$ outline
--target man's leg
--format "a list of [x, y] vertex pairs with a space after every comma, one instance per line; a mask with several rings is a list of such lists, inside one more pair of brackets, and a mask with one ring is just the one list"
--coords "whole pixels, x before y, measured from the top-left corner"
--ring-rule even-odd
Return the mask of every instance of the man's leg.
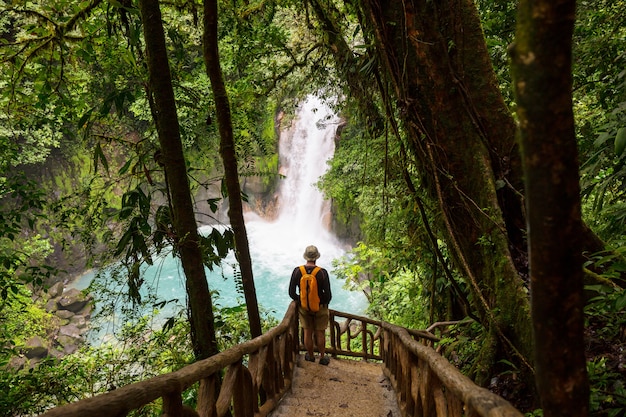
[[307, 351], [311, 356], [313, 353], [314, 348], [313, 333], [313, 329], [304, 329], [304, 344]]
[[313, 329], [311, 328], [307, 328], [309, 329], [304, 329], [304, 344], [307, 351], [307, 353], [308, 357], [313, 358], [314, 358], [314, 348], [313, 333]]
[[316, 345], [320, 353], [320, 364], [325, 365], [329, 365], [329, 358], [325, 354], [325, 331], [328, 326], [329, 322], [329, 312], [328, 307], [322, 307], [316, 316], [315, 325], [315, 337]]
[[304, 345], [307, 352], [305, 355], [305, 360], [310, 361], [315, 361], [313, 349], [314, 349], [313, 332], [314, 323], [311, 316], [309, 316], [300, 306], [298, 310], [300, 325], [303, 330], [304, 338]]
[[325, 330], [315, 330], [315, 343], [320, 353], [320, 357], [324, 357], [325, 353]]
[[329, 357], [325, 355], [325, 330], [316, 330], [315, 333], [316, 342], [318, 349], [320, 353], [320, 358], [319, 363], [322, 365], [328, 365], [330, 361]]

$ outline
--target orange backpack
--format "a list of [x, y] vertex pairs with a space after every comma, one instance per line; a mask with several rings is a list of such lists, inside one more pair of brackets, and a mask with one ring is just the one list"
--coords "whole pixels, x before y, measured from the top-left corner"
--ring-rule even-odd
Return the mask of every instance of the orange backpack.
[[316, 274], [321, 268], [317, 265], [310, 274], [306, 272], [305, 266], [300, 266], [300, 269], [302, 276], [300, 280], [300, 304], [306, 311], [315, 312], [319, 311], [320, 305], [320, 300], [318, 292], [318, 288]]

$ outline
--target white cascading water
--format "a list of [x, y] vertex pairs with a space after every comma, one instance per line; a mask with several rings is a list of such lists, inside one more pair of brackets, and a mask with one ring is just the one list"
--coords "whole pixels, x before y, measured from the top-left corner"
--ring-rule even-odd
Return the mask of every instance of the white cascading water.
[[[343, 289], [343, 283], [332, 274], [332, 261], [346, 253], [329, 228], [330, 210], [329, 205], [315, 185], [328, 168], [327, 161], [334, 154], [334, 138], [339, 119], [330, 108], [314, 96], [310, 96], [299, 108], [291, 128], [281, 133], [280, 146], [281, 173], [285, 176], [279, 189], [279, 214], [275, 221], [269, 222], [253, 213], [246, 213], [246, 228], [248, 235], [258, 304], [278, 319], [282, 318], [291, 300], [288, 295], [289, 280], [294, 267], [305, 262], [302, 256], [307, 245], [316, 245], [322, 255], [317, 264], [327, 269], [330, 273], [333, 298], [330, 308], [362, 315], [368, 305], [364, 294]], [[164, 301], [178, 300], [178, 302], [164, 306], [160, 316], [168, 317], [185, 305], [184, 275], [179, 260], [168, 255], [158, 260], [144, 271], [145, 286], [151, 286]], [[230, 254], [225, 261], [221, 270], [206, 271], [210, 289], [216, 292], [213, 303], [224, 308], [244, 304], [243, 294], [237, 292], [233, 277], [234, 256]], [[73, 283], [74, 288], [84, 289], [94, 277], [92, 273]], [[199, 231], [208, 233], [212, 226], [205, 226]]]
[[280, 164], [279, 171], [284, 177], [281, 181], [278, 200], [279, 209], [277, 219], [269, 223], [252, 214], [248, 215], [247, 220], [253, 229], [259, 228], [270, 236], [263, 238], [254, 232], [255, 238], [267, 240], [261, 245], [267, 249], [273, 248], [278, 256], [303, 251], [306, 246], [313, 244], [326, 250], [328, 256], [324, 257], [327, 263], [342, 252], [334, 235], [330, 230], [330, 203], [324, 199], [316, 184], [328, 168], [327, 162], [333, 155], [335, 134], [339, 119], [328, 106], [315, 96], [310, 96], [301, 104], [291, 127], [281, 133], [279, 145]]
[[327, 231], [329, 227], [330, 205], [323, 197], [315, 185], [319, 179], [327, 170], [327, 160], [333, 156], [335, 148], [334, 143], [336, 129], [340, 119], [316, 97], [311, 96], [302, 105], [297, 114], [297, 118], [292, 128], [282, 133], [279, 148], [281, 166], [279, 171], [286, 176], [280, 188], [280, 201], [279, 222], [286, 227], [292, 227], [303, 231], [315, 238], [323, 231]]
[[300, 106], [291, 127], [282, 131], [279, 145], [280, 163], [280, 173], [285, 176], [281, 181], [278, 201], [279, 207], [277, 219], [270, 223], [253, 214], [247, 214], [246, 225], [249, 238], [259, 304], [267, 308], [276, 309], [276, 317], [282, 317], [290, 301], [287, 293], [290, 275], [294, 267], [305, 262], [302, 256], [306, 245], [316, 245], [321, 254], [318, 264], [330, 271], [333, 296], [331, 308], [362, 314], [368, 304], [363, 294], [344, 290], [342, 282], [332, 275], [332, 261], [344, 255], [344, 250], [330, 229], [330, 204], [315, 185], [328, 168], [327, 161], [333, 156], [335, 135], [339, 119], [329, 107], [315, 96], [309, 96]]

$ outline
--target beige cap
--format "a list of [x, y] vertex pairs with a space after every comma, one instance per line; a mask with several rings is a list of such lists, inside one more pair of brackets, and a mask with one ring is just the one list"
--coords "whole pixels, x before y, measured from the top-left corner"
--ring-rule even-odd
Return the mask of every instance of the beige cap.
[[308, 261], [313, 261], [317, 260], [320, 256], [320, 254], [316, 246], [310, 245], [311, 246], [307, 246], [303, 255], [304, 259]]

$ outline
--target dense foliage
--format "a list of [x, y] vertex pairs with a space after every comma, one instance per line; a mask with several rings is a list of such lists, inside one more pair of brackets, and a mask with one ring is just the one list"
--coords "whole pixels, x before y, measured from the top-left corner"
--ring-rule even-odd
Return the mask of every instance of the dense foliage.
[[[471, 314], [465, 307], [467, 290], [455, 283], [455, 273], [444, 273], [448, 265], [437, 262], [436, 247], [428, 237], [428, 222], [422, 214], [424, 208], [434, 225], [441, 214], [427, 204], [420, 208], [408, 195], [415, 192], [401, 183], [401, 171], [396, 164], [409, 167], [409, 172], [416, 169], [402, 153], [394, 149], [391, 126], [387, 135], [372, 140], [363, 125], [351, 125], [342, 130], [342, 140], [323, 185], [333, 198], [341, 216], [359, 217], [364, 239], [341, 270], [362, 288], [380, 292], [369, 297], [380, 301], [371, 307], [385, 319], [416, 327], [439, 320], [458, 319]], [[601, 415], [609, 409], [612, 416], [624, 412], [624, 401], [620, 380], [623, 376], [624, 356], [613, 349], [623, 349], [624, 338], [616, 333], [607, 338], [596, 338], [598, 327], [623, 328], [623, 288], [623, 261], [614, 262], [623, 256], [622, 210], [611, 210], [605, 202], [610, 201], [618, 206], [623, 203], [621, 171], [623, 121], [621, 117], [624, 100], [624, 53], [614, 46], [624, 42], [623, 13], [608, 5], [603, 7], [587, 2], [580, 2], [575, 37], [575, 107], [579, 145], [582, 160], [581, 173], [586, 220], [609, 245], [605, 253], [589, 254], [587, 277], [589, 296], [598, 295], [593, 304], [600, 300], [602, 314], [594, 314], [590, 303], [588, 333], [589, 347], [587, 353], [593, 382], [597, 381], [600, 367], [592, 365], [597, 361], [610, 364], [601, 378], [603, 389], [593, 383], [593, 415]], [[478, 2], [486, 40], [505, 101], [514, 113], [516, 109], [511, 92], [507, 49], [512, 41], [515, 22], [515, 4], [506, 2]], [[462, 328], [454, 331], [458, 343], [447, 341], [449, 355], [467, 366], [468, 375], [474, 373], [472, 366], [483, 344], [484, 332], [463, 332]], [[524, 399], [519, 387], [519, 368], [504, 358], [495, 369], [491, 388], [504, 394], [513, 391], [520, 407], [524, 407]], [[405, 290], [401, 299], [386, 292], [400, 282]], [[486, 234], [478, 239], [478, 245], [492, 245]], [[419, 283], [406, 284], [407, 272]], [[612, 294], [613, 300], [604, 304], [606, 294]], [[434, 317], [432, 305], [441, 309]], [[599, 292], [596, 284], [601, 282], [605, 284]], [[594, 275], [591, 270], [602, 271], [602, 275]], [[468, 337], [479, 342], [467, 344]], [[413, 323], [406, 322], [407, 317], [412, 317]], [[416, 287], [422, 291], [412, 291]]]
[[[159, 304], [159, 300], [138, 297], [142, 283], [140, 264], [171, 248], [171, 226], [153, 119], [151, 97], [146, 91], [146, 72], [140, 21], [133, 1], [0, 1], [0, 295], [0, 378], [7, 389], [0, 398], [0, 409], [6, 415], [24, 415], [177, 368], [191, 361], [184, 311], [166, 321], [163, 329], [153, 329], [138, 308], [141, 303]], [[286, 110], [287, 118], [300, 96], [319, 89], [346, 98], [337, 107], [346, 121], [330, 170], [319, 185], [333, 201], [337, 222], [359, 225], [359, 242], [335, 270], [352, 287], [367, 293], [372, 316], [409, 327], [422, 328], [437, 321], [460, 320], [473, 315], [467, 289], [435, 225], [442, 216], [416, 179], [419, 166], [393, 136], [402, 136], [402, 128], [393, 124], [393, 113], [371, 84], [361, 90], [361, 101], [349, 93], [354, 73], [374, 78], [375, 59], [367, 53], [371, 41], [358, 23], [352, 2], [337, 2], [334, 17], [353, 48], [336, 69], [338, 45], [307, 2], [221, 2], [220, 33], [221, 60], [231, 105], [241, 176], [260, 175], [268, 185], [277, 177], [276, 114]], [[587, 309], [588, 357], [594, 415], [622, 416], [626, 407], [623, 354], [626, 299], [622, 277], [626, 269], [622, 260], [626, 223], [624, 199], [626, 164], [625, 9], [623, 1], [580, 2], [575, 36], [574, 92], [586, 221], [610, 247], [606, 253], [589, 254], [590, 294]], [[118, 258], [129, 269], [118, 277], [135, 304], [127, 303], [128, 325], [119, 330], [120, 345], [89, 346], [62, 359], [47, 359], [31, 370], [5, 370], [4, 365], [20, 350], [27, 336], [50, 334], [51, 319], [44, 306], [30, 299], [55, 281], [90, 266], [106, 264]], [[180, 128], [201, 223], [215, 223], [222, 196], [213, 103], [202, 59], [200, 4], [176, 1], [162, 3]], [[513, 40], [515, 3], [478, 1], [484, 32], [504, 100], [514, 113], [506, 48]], [[485, 334], [480, 326], [462, 324], [445, 334], [441, 347], [470, 376]], [[243, 308], [217, 310], [216, 315], [222, 348], [247, 337]], [[205, 265], [215, 267], [232, 246], [232, 235], [217, 233], [205, 240]], [[516, 389], [518, 369], [504, 358], [498, 365], [492, 390]], [[388, 119], [377, 125], [361, 103], [367, 99]], [[93, 287], [104, 306], [121, 296]], [[491, 247], [488, 234], [478, 238], [478, 245]], [[73, 375], [60, 387], [60, 376]]]
[[[128, 270], [120, 275], [123, 284], [110, 293], [94, 287], [100, 305], [124, 310], [129, 328], [118, 335], [123, 345], [96, 347], [59, 361], [51, 359], [31, 370], [2, 373], [11, 390], [3, 392], [2, 410], [10, 415], [37, 412], [53, 403], [60, 403], [170, 370], [157, 362], [168, 355], [167, 344], [154, 342], [151, 355], [141, 360], [143, 371], [135, 375], [137, 354], [124, 347], [136, 344], [133, 338], [158, 337], [145, 322], [145, 302], [157, 305], [166, 301], [141, 297], [143, 282], [140, 265], [163, 251], [171, 251], [171, 222], [151, 111], [151, 99], [145, 88], [146, 71], [140, 20], [130, 4], [100, 2], [80, 3], [62, 0], [54, 2], [1, 2], [2, 87], [2, 126], [2, 269], [2, 351], [0, 357], [4, 366], [12, 356], [21, 353], [26, 336], [47, 338], [53, 332], [40, 324], [50, 315], [41, 304], [30, 305], [29, 298], [86, 267], [106, 265], [115, 258]], [[252, 20], [272, 21], [273, 10], [259, 12], [247, 11], [248, 18], [226, 13], [224, 46], [229, 79], [242, 79], [230, 85], [237, 123], [238, 152], [242, 163], [242, 175], [259, 174], [276, 175], [274, 114], [277, 104], [264, 92], [281, 81], [272, 75], [251, 71], [247, 67], [260, 61], [249, 59], [246, 53], [278, 60], [287, 56], [287, 73], [293, 55], [279, 26], [250, 24]], [[203, 223], [214, 223], [221, 198], [216, 153], [218, 140], [211, 117], [213, 111], [202, 60], [201, 31], [197, 19], [197, 5], [187, 8], [165, 7], [179, 117], [193, 189], [203, 200], [197, 202]], [[241, 309], [217, 309], [216, 322], [223, 348], [249, 337]], [[214, 232], [203, 238], [206, 267], [216, 266], [233, 245], [232, 232]], [[104, 361], [126, 363], [118, 368], [120, 381], [104, 384], [81, 358], [99, 369]], [[68, 367], [94, 380], [66, 381], [72, 393], [64, 393], [44, 381], [54, 381], [54, 374], [68, 372]], [[254, 35], [264, 37], [258, 47], [246, 52], [246, 44], [229, 51], [235, 27], [251, 41]], [[165, 322], [165, 330], [184, 341], [190, 330], [175, 324], [174, 316]], [[27, 401], [23, 398], [36, 386], [41, 394]], [[180, 351], [189, 354], [189, 344], [180, 343]], [[274, 54], [273, 46], [284, 49], [286, 54]], [[19, 326], [23, 319], [33, 325]], [[59, 272], [47, 264], [61, 266]], [[179, 367], [189, 361], [179, 359]]]

